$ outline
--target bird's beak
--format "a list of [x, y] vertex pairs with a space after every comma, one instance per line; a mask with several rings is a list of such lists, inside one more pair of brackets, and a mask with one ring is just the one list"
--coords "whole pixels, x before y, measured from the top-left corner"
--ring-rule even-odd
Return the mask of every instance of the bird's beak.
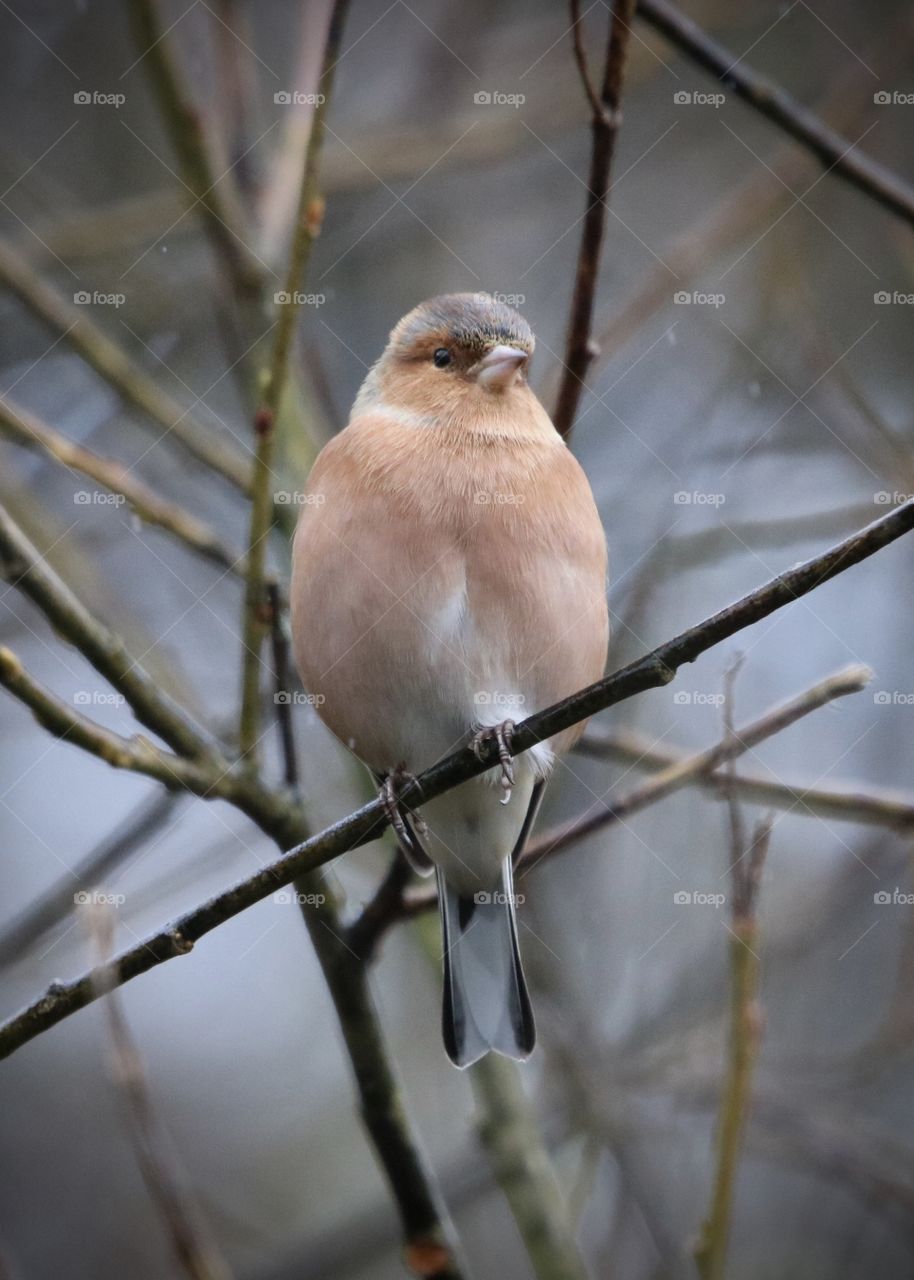
[[515, 347], [504, 345], [497, 345], [488, 352], [476, 366], [476, 376], [479, 384], [490, 390], [504, 390], [513, 385], [521, 368], [526, 365], [528, 358], [527, 353]]

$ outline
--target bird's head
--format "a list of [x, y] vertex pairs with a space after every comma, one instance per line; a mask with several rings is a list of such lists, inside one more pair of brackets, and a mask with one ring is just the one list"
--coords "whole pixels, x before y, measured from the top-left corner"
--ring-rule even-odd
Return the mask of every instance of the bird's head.
[[356, 410], [381, 405], [435, 419], [469, 412], [498, 419], [531, 394], [526, 383], [527, 367], [535, 345], [529, 325], [514, 309], [485, 293], [461, 293], [433, 297], [410, 312], [394, 327], [383, 355], [367, 379]]

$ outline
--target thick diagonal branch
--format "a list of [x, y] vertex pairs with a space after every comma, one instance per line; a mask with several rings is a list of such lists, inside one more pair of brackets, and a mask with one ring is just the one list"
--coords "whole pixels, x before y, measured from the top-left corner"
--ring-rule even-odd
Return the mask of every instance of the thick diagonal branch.
[[[822, 554], [790, 570], [610, 676], [517, 725], [512, 739], [516, 754], [576, 723], [647, 689], [669, 683], [678, 668], [734, 634], [759, 621], [885, 547], [914, 528], [914, 501], [910, 501]], [[174, 935], [192, 943], [270, 894], [274, 890], [326, 862], [375, 838], [388, 824], [381, 801], [376, 799], [327, 829], [294, 846], [276, 862], [181, 916], [177, 922], [111, 960], [109, 978], [116, 983], [125, 982], [175, 956]], [[0, 1058], [93, 1001], [95, 977], [90, 972], [70, 983], [59, 984], [0, 1028]], [[429, 769], [403, 791], [404, 802], [415, 807], [498, 764], [497, 746], [483, 746], [478, 756], [470, 747], [462, 748]], [[281, 809], [281, 800], [259, 787], [250, 807]]]

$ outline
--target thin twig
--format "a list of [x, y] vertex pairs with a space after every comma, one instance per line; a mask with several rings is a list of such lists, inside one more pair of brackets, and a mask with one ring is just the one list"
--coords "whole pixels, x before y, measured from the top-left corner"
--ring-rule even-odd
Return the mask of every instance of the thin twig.
[[266, 587], [269, 611], [275, 684], [274, 697], [284, 759], [284, 781], [290, 788], [298, 787], [299, 777], [292, 710], [290, 650], [283, 599], [277, 583], [268, 582]]
[[131, 657], [122, 641], [93, 616], [50, 567], [4, 508], [0, 505], [0, 576], [23, 591], [45, 614], [60, 634], [75, 645], [131, 706], [140, 721], [160, 736], [179, 754], [204, 759], [213, 755], [213, 746], [205, 733], [174, 700], [169, 697]]
[[[844, 821], [870, 824], [909, 832], [914, 826], [914, 796], [895, 795], [871, 789], [846, 790], [772, 781], [757, 775], [741, 773], [732, 781], [733, 790], [743, 799], [762, 805]], [[607, 734], [591, 728], [574, 749], [579, 753], [597, 759], [615, 759], [652, 773], [680, 763], [689, 757], [684, 750], [657, 743], [649, 736], [630, 730]], [[713, 772], [695, 775], [689, 782], [704, 789], [717, 798], [724, 798], [721, 774]]]
[[271, 492], [276, 435], [275, 429], [285, 385], [301, 290], [314, 241], [320, 233], [325, 205], [319, 193], [319, 163], [326, 115], [333, 82], [348, 0], [334, 0], [325, 46], [315, 111], [303, 168], [297, 213], [285, 283], [285, 302], [280, 304], [274, 334], [272, 354], [262, 401], [255, 418], [256, 447], [248, 544], [248, 572], [243, 621], [242, 698], [239, 731], [241, 754], [254, 767], [261, 712], [261, 651], [269, 624], [263, 591], [267, 544], [273, 517], [274, 501]]
[[101, 457], [85, 447], [75, 443], [28, 411], [4, 397], [0, 397], [0, 430], [19, 445], [42, 452], [68, 468], [79, 472], [110, 492], [124, 497], [141, 520], [166, 530], [194, 551], [237, 576], [244, 577], [245, 569], [243, 553], [225, 544], [212, 528], [177, 504], [163, 498], [132, 474], [132, 470], [118, 460]]
[[150, 78], [157, 102], [176, 153], [183, 180], [197, 198], [209, 233], [239, 298], [253, 303], [259, 299], [265, 269], [247, 245], [243, 211], [234, 189], [231, 171], [219, 176], [210, 158], [200, 108], [193, 102], [173, 50], [169, 33], [161, 24], [154, 0], [132, 0], [130, 7], [138, 49]]
[[757, 825], [749, 847], [732, 846], [732, 905], [730, 951], [731, 980], [729, 1050], [718, 1120], [716, 1169], [710, 1209], [694, 1253], [702, 1280], [724, 1280], [727, 1251], [739, 1158], [750, 1105], [752, 1078], [761, 1032], [761, 1014], [758, 1002], [760, 975], [759, 943], [756, 907], [758, 886], [771, 835], [773, 820], [769, 815]]
[[637, 13], [695, 62], [715, 76], [728, 88], [812, 152], [830, 172], [843, 179], [910, 224], [914, 224], [914, 189], [891, 171], [858, 151], [851, 140], [837, 133], [774, 82], [749, 68], [743, 59], [719, 44], [668, 0], [638, 0]]
[[[175, 1155], [170, 1149], [155, 1113], [138, 1047], [132, 1035], [117, 992], [101, 986], [98, 993], [103, 999], [111, 1047], [111, 1076], [122, 1094], [137, 1162], [149, 1196], [160, 1215], [181, 1272], [190, 1280], [230, 1280], [230, 1272], [202, 1220], [199, 1209], [187, 1189]], [[99, 957], [99, 969], [103, 970], [112, 948], [114, 928], [111, 909], [98, 905], [90, 911], [89, 920]]]
[[602, 86], [598, 95], [590, 76], [584, 48], [579, 0], [570, 0], [575, 60], [592, 113], [591, 125], [592, 141], [587, 203], [582, 230], [566, 337], [563, 371], [553, 418], [556, 429], [564, 439], [570, 435], [589, 366], [596, 353], [591, 333], [594, 306], [615, 146], [621, 119], [620, 109], [626, 52], [635, 8], [635, 0], [614, 0], [610, 21]]
[[158, 425], [166, 437], [173, 438], [193, 457], [223, 477], [241, 491], [248, 492], [251, 481], [251, 469], [246, 459], [235, 449], [224, 445], [185, 407], [163, 390], [104, 332], [90, 320], [87, 307], [67, 301], [53, 289], [13, 250], [0, 239], [0, 281], [13, 290], [22, 302], [80, 355], [82, 359], [116, 390], [125, 401]]
[[[143, 803], [113, 832], [105, 836], [96, 848], [76, 865], [71, 872], [26, 907], [4, 929], [0, 937], [0, 966], [10, 965], [26, 956], [38, 940], [73, 912], [77, 893], [93, 888], [126, 858], [139, 849], [168, 822], [185, 797], [183, 792], [156, 791], [151, 798]], [[0, 683], [8, 664], [10, 651], [0, 649]]]

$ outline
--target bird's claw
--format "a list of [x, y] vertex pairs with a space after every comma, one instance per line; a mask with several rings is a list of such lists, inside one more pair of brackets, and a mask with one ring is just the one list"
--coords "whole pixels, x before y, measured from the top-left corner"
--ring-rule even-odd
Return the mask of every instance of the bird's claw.
[[[416, 776], [407, 771], [403, 765], [399, 765], [386, 775], [380, 788], [379, 798], [389, 822], [401, 839], [409, 843], [411, 836], [403, 817], [401, 793], [404, 788], [417, 782]], [[426, 823], [418, 812], [409, 810], [417, 831], [421, 835], [427, 834], [428, 830]]]
[[483, 747], [488, 743], [494, 741], [497, 745], [501, 771], [500, 784], [505, 794], [500, 802], [505, 805], [509, 802], [515, 782], [514, 763], [512, 752], [512, 737], [515, 724], [512, 720], [506, 720], [496, 725], [484, 727], [475, 732], [470, 743], [471, 748], [478, 759], [482, 758]]

